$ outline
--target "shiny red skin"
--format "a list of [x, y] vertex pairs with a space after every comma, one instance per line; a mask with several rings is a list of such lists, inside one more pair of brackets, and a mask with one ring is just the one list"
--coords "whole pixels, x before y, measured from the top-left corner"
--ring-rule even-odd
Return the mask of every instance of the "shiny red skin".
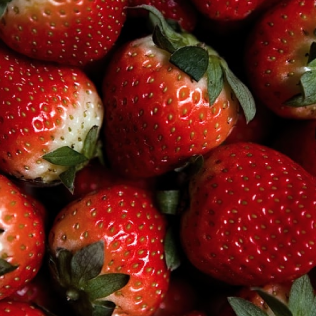
[[316, 249], [314, 241], [316, 234], [315, 220], [316, 188], [314, 178], [299, 165], [286, 156], [268, 147], [252, 143], [235, 143], [220, 146], [211, 152], [200, 172], [193, 177], [190, 184], [190, 205], [183, 215], [181, 225], [181, 239], [185, 252], [192, 264], [203, 272], [232, 285], [260, 286], [270, 282], [283, 282], [294, 279], [306, 273], [316, 265]]
[[0, 312], [2, 315], [15, 316], [46, 316], [46, 313], [45, 313], [40, 309], [29, 303], [25, 302], [14, 301], [6, 299], [0, 301]]
[[134, 17], [141, 16], [146, 16], [147, 12], [145, 10], [135, 9], [131, 9], [135, 6], [146, 4], [147, 5], [151, 5], [157, 8], [163, 15], [167, 19], [173, 20], [177, 22], [181, 28], [187, 32], [193, 32], [196, 26], [198, 16], [197, 11], [192, 4], [190, 0], [136, 0], [128, 0], [129, 7], [126, 13]]
[[207, 1], [203, 0], [191, 0], [192, 2], [200, 12], [209, 18], [209, 19], [221, 21], [235, 21], [242, 20], [246, 18], [259, 8], [261, 4], [264, 0], [251, 0], [253, 1], [243, 0], [226, 1], [218, 0], [211, 0]]
[[53, 165], [44, 160], [42, 156], [63, 146], [68, 146], [80, 152], [89, 129], [94, 125], [101, 126], [103, 119], [103, 105], [95, 86], [85, 73], [79, 69], [35, 60], [26, 57], [13, 51], [1, 42], [0, 47], [0, 152], [0, 171], [20, 179], [44, 183], [60, 182], [58, 175], [68, 168], [61, 166]]
[[[21, 1], [14, 0], [8, 3], [8, 7], [1, 19], [0, 28], [0, 36], [7, 45], [21, 53], [36, 59], [47, 60], [69, 65], [80, 66], [84, 66], [102, 58], [110, 51], [120, 34], [126, 18], [124, 6], [126, 5], [126, 0], [101, 0], [91, 1], [87, 0], [79, 1], [28, 1], [27, 5], [21, 5]], [[16, 14], [17, 10], [24, 14]]]
[[92, 243], [102, 240], [105, 245], [105, 258], [104, 265], [100, 274], [113, 273], [117, 272], [129, 274], [130, 279], [127, 285], [103, 300], [112, 300], [117, 306], [112, 315], [149, 316], [158, 307], [167, 291], [169, 284], [170, 271], [167, 267], [164, 256], [164, 241], [166, 230], [166, 221], [163, 215], [154, 207], [152, 197], [147, 191], [130, 186], [116, 185], [88, 194], [68, 205], [57, 215], [49, 234], [49, 249], [52, 254], [56, 253], [58, 248], [64, 248], [74, 252]]
[[35, 277], [40, 269], [42, 264], [45, 253], [45, 243], [46, 239], [44, 218], [43, 217], [43, 205], [33, 198], [27, 195], [17, 186], [10, 180], [4, 176], [0, 174], [0, 205], [1, 209], [0, 216], [0, 227], [1, 231], [0, 238], [1, 248], [0, 253], [0, 257], [12, 265], [18, 267], [12, 271], [0, 276], [0, 298], [6, 298]]
[[311, 44], [315, 41], [314, 31], [315, 27], [314, 19], [316, 14], [316, 8], [315, 1], [285, 0], [278, 3], [265, 12], [256, 22], [251, 31], [247, 39], [245, 50], [245, 72], [248, 84], [255, 97], [281, 117], [299, 119], [316, 119], [315, 104], [301, 107], [294, 107], [283, 104], [288, 100], [294, 96], [302, 92], [299, 83], [301, 75], [304, 73], [307, 63]]
[[151, 177], [163, 174], [176, 168], [181, 167], [194, 155], [206, 153], [223, 142], [229, 134], [236, 121], [239, 108], [239, 103], [226, 82], [214, 104], [210, 107], [205, 76], [196, 82], [169, 61], [170, 53], [157, 47], [152, 40], [152, 36], [147, 36], [127, 43], [118, 49], [111, 60], [104, 77], [102, 91], [105, 110], [104, 131], [104, 138], [107, 156], [112, 169], [125, 176], [132, 178]]

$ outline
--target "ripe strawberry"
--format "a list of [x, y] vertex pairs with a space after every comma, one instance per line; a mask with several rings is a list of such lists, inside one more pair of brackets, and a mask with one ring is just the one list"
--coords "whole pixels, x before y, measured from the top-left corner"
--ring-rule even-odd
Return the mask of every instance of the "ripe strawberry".
[[26, 283], [33, 279], [38, 272], [42, 264], [45, 250], [45, 233], [44, 220], [42, 215], [43, 211], [43, 205], [31, 197], [27, 195], [17, 186], [11, 180], [0, 174], [0, 209], [1, 207], [0, 217], [0, 299], [5, 298], [9, 296]]
[[283, 282], [294, 279], [307, 272], [316, 265], [316, 246], [314, 239], [316, 232], [315, 220], [316, 190], [314, 178], [301, 167], [288, 157], [268, 147], [253, 143], [235, 143], [220, 146], [213, 150], [205, 160], [204, 167], [191, 179], [190, 188], [190, 204], [187, 211], [183, 212], [180, 232], [184, 250], [192, 264], [203, 272], [230, 284], [241, 285], [261, 286], [269, 282]]
[[21, 179], [38, 183], [49, 184], [62, 181], [71, 189], [75, 172], [82, 165], [95, 155], [98, 134], [103, 120], [103, 105], [98, 93], [92, 81], [81, 70], [64, 66], [59, 66], [30, 59], [14, 52], [1, 43], [0, 48], [0, 59], [1, 63], [0, 78], [0, 170]]
[[164, 241], [166, 233], [166, 221], [159, 211], [154, 207], [152, 197], [144, 190], [130, 186], [116, 185], [87, 195], [66, 206], [57, 216], [49, 234], [49, 241], [50, 263], [53, 275], [68, 299], [80, 315], [88, 316], [98, 312], [103, 313], [113, 311], [113, 315], [148, 316], [152, 314], [161, 302], [168, 289], [170, 271], [166, 264], [164, 248]]
[[103, 84], [103, 92], [105, 111], [104, 133], [106, 149], [111, 168], [128, 177], [150, 177], [163, 174], [184, 165], [192, 156], [206, 153], [223, 142], [229, 134], [236, 121], [240, 102], [244, 109], [247, 121], [252, 120], [254, 113], [254, 102], [248, 90], [232, 73], [223, 59], [212, 49], [197, 41], [192, 35], [176, 33], [166, 24], [160, 12], [151, 7], [145, 6], [155, 14], [158, 20], [153, 36], [148, 36], [128, 42], [117, 50], [105, 72]]
[[315, 75], [314, 71], [315, 51], [314, 18], [316, 14], [315, 1], [288, 0], [284, 0], [273, 6], [262, 15], [253, 28], [249, 36], [245, 51], [245, 70], [248, 78], [249, 86], [254, 95], [264, 104], [282, 117], [298, 119], [316, 118], [315, 111], [316, 95], [314, 87]]
[[47, 315], [44, 311], [37, 307], [29, 303], [25, 302], [14, 301], [6, 299], [0, 301], [0, 312], [2, 315], [13, 316], [47, 316]]
[[191, 0], [192, 2], [201, 13], [209, 18], [209, 19], [223, 21], [230, 21], [241, 20], [246, 18], [259, 8], [261, 4], [265, 0], [256, 0], [252, 1], [244, 0], [224, 1], [220, 0], [211, 0], [207, 1], [199, 0]]
[[184, 30], [188, 32], [193, 32], [196, 26], [197, 22], [197, 12], [195, 8], [192, 4], [190, 0], [154, 0], [128, 0], [129, 11], [128, 9], [126, 14], [135, 17], [140, 16], [144, 16], [149, 13], [144, 10], [134, 10], [133, 8], [137, 6], [145, 4], [147, 5], [151, 5], [158, 9], [162, 13], [166, 20], [176, 21], [180, 27]]
[[125, 21], [125, 12], [124, 7], [126, 4], [126, 0], [64, 1], [41, 1], [31, 0], [26, 3], [18, 0], [6, 0], [1, 7], [0, 12], [1, 21], [0, 26], [0, 36], [7, 45], [19, 52], [33, 58], [51, 61], [69, 65], [84, 66], [102, 58], [110, 51], [119, 36]]
[[315, 299], [315, 293], [309, 278], [308, 275], [304, 275], [293, 281], [292, 285], [290, 282], [284, 284], [269, 284], [261, 288], [253, 288], [252, 291], [255, 294], [250, 294], [251, 290], [243, 289], [238, 297], [229, 297], [228, 300], [235, 312], [231, 314], [222, 314], [223, 316], [230, 315], [244, 316], [249, 315], [267, 316], [282, 315], [299, 315], [310, 316], [315, 315], [316, 310]]

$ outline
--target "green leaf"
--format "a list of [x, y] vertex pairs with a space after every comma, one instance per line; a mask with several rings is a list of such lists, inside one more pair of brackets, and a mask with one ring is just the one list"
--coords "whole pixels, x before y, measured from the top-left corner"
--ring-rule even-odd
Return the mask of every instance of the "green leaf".
[[213, 105], [216, 100], [221, 92], [223, 88], [223, 71], [218, 57], [216, 56], [209, 56], [209, 62], [207, 70], [207, 87], [210, 105]]
[[71, 260], [73, 255], [72, 254], [69, 250], [65, 249], [61, 248], [63, 249], [58, 249], [56, 253], [56, 257], [51, 256], [50, 260], [54, 263], [56, 267], [55, 272], [59, 273], [56, 275], [55, 276], [59, 283], [62, 287], [66, 287], [71, 284]]
[[238, 316], [267, 316], [267, 315], [263, 310], [251, 303], [251, 302], [241, 298], [237, 297], [228, 297], [228, 301], [231, 306], [237, 315]]
[[104, 262], [104, 243], [101, 241], [94, 243], [84, 247], [76, 252], [73, 256], [71, 262], [71, 274], [73, 283], [82, 286], [92, 279], [98, 276], [102, 269]]
[[179, 251], [180, 247], [178, 240], [178, 236], [176, 232], [173, 228], [174, 227], [170, 226], [167, 231], [164, 242], [164, 247], [166, 264], [169, 270], [173, 271], [174, 270], [180, 266], [181, 262], [180, 255]]
[[0, 276], [2, 276], [15, 270], [18, 268], [18, 265], [13, 265], [8, 262], [5, 260], [1, 258], [0, 259]]
[[289, 308], [282, 302], [280, 300], [261, 289], [257, 288], [254, 288], [256, 291], [270, 308], [276, 316], [293, 316], [293, 315]]
[[209, 59], [208, 51], [200, 46], [186, 46], [179, 48], [172, 54], [169, 61], [187, 74], [196, 81], [199, 81], [205, 74], [208, 67]]
[[307, 275], [303, 275], [303, 276], [295, 280], [291, 288], [288, 305], [293, 315], [297, 316], [301, 316], [316, 315], [311, 313], [313, 309], [315, 312], [315, 298], [314, 291], [309, 278]]
[[77, 170], [76, 166], [75, 166], [68, 168], [68, 169], [59, 175], [59, 177], [61, 181], [70, 192], [73, 193], [74, 191], [74, 183]]
[[291, 98], [285, 102], [285, 105], [296, 107], [308, 106], [309, 105], [316, 103], [316, 71], [314, 70], [309, 70], [311, 71], [307, 71], [301, 76], [300, 83], [303, 92]]
[[92, 302], [98, 299], [104, 298], [113, 293], [119, 290], [125, 286], [128, 282], [130, 278], [129, 275], [121, 273], [110, 273], [108, 274], [104, 274], [100, 275], [95, 278], [88, 281], [84, 287], [84, 289]]
[[159, 26], [155, 26], [154, 30], [153, 31], [153, 42], [160, 48], [169, 52], [169, 53], [173, 53], [176, 49], [171, 41], [163, 34], [162, 30]]
[[0, 3], [0, 19], [3, 16], [6, 11], [8, 4], [9, 3], [13, 0], [1, 0]]
[[44, 159], [56, 165], [65, 166], [75, 166], [82, 163], [87, 162], [88, 158], [68, 146], [63, 146], [49, 153], [44, 155], [43, 158]]
[[233, 73], [228, 67], [226, 63], [227, 62], [222, 61], [221, 65], [226, 79], [232, 89], [238, 100], [244, 112], [245, 117], [247, 123], [253, 119], [254, 117], [256, 112], [256, 108], [254, 99], [250, 91]]
[[95, 126], [92, 127], [87, 134], [83, 145], [82, 153], [86, 158], [90, 160], [91, 159], [95, 156], [96, 152], [97, 140], [98, 142], [99, 127], [95, 125]]
[[[100, 304], [95, 304], [93, 307], [92, 316], [110, 316], [112, 315], [115, 308], [115, 304], [114, 303], [109, 301], [104, 301], [106, 302], [100, 302]], [[102, 303], [104, 304], [101, 304]]]
[[156, 191], [156, 202], [160, 211], [164, 214], [176, 214], [178, 209], [180, 196], [180, 191], [178, 190], [160, 190]]

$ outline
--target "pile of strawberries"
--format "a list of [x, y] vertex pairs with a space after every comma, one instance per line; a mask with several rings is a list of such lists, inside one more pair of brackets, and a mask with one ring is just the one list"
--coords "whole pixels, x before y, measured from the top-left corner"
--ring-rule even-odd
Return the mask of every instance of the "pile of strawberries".
[[316, 310], [316, 163], [316, 36], [315, 31], [316, 1], [308, 0], [207, 1], [197, 0], [45, 0], [5, 0], [0, 7], [0, 315], [57, 316], [316, 316]]

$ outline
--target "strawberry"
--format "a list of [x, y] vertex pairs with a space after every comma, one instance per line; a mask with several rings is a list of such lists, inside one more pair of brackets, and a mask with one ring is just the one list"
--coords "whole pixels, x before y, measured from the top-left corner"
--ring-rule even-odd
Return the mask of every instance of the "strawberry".
[[164, 244], [166, 233], [166, 218], [154, 207], [152, 197], [146, 190], [124, 185], [116, 185], [86, 195], [80, 199], [68, 204], [56, 217], [49, 234], [50, 267], [54, 278], [69, 301], [77, 311], [78, 315], [102, 315], [113, 311], [112, 315], [149, 316], [157, 309], [168, 289], [170, 271], [166, 263]]
[[184, 30], [188, 32], [193, 32], [196, 26], [197, 22], [197, 12], [192, 4], [190, 0], [142, 0], [128, 0], [129, 11], [127, 9], [127, 15], [134, 17], [140, 16], [143, 17], [149, 13], [144, 10], [133, 10], [133, 7], [146, 4], [147, 5], [151, 5], [158, 9], [162, 13], [166, 20], [174, 21]]
[[0, 312], [2, 315], [13, 316], [47, 316], [47, 315], [44, 311], [37, 307], [29, 303], [25, 302], [14, 301], [6, 299], [0, 301]]
[[127, 177], [153, 177], [183, 166], [192, 156], [206, 153], [223, 142], [227, 137], [236, 121], [240, 103], [243, 107], [247, 122], [253, 118], [256, 108], [249, 90], [235, 76], [229, 69], [227, 64], [214, 50], [199, 42], [193, 35], [178, 33], [170, 28], [159, 11], [149, 6], [141, 6], [152, 12], [158, 20], [153, 35], [138, 38], [122, 45], [115, 53], [105, 71], [102, 93], [105, 110], [104, 138], [107, 155], [111, 168]]
[[0, 298], [4, 299], [13, 293], [35, 277], [42, 265], [45, 249], [45, 229], [43, 215], [43, 205], [32, 197], [27, 195], [7, 177], [0, 175], [0, 209], [1, 207], [0, 217]]
[[278, 3], [265, 12], [255, 24], [248, 37], [245, 49], [245, 70], [251, 91], [265, 105], [270, 108], [278, 115], [285, 118], [302, 119], [312, 119], [316, 118], [315, 111], [316, 95], [314, 87], [315, 75], [314, 71], [315, 55], [315, 51], [314, 18], [316, 14], [316, 7], [314, 1], [286, 0]]
[[213, 0], [206, 1], [200, 0], [191, 0], [198, 10], [204, 15], [213, 20], [228, 21], [240, 20], [244, 19], [250, 15], [259, 8], [261, 4], [264, 0], [256, 0], [252, 1], [238, 0], [231, 1]]
[[197, 174], [192, 177], [189, 188], [190, 198], [190, 204], [187, 210], [182, 214], [180, 233], [184, 250], [189, 260], [201, 271], [229, 284], [236, 285], [261, 286], [269, 282], [285, 282], [296, 278], [306, 273], [316, 265], [316, 245], [313, 239], [316, 233], [315, 219], [316, 189], [314, 178], [299, 165], [288, 157], [268, 147], [259, 144], [243, 142], [219, 146], [213, 150], [205, 160], [203, 166]]
[[292, 282], [294, 283], [280, 284], [269, 284], [261, 288], [254, 288], [252, 289], [253, 294], [248, 293], [252, 291], [245, 289], [241, 290], [240, 296], [234, 297], [228, 297], [228, 300], [236, 314], [231, 314], [239, 316], [254, 315], [262, 316], [287, 315], [298, 315], [311, 316], [315, 315], [316, 310], [315, 297], [315, 293], [308, 275], [304, 275]]
[[126, 0], [66, 1], [61, 2], [49, 1], [40, 1], [34, 0], [28, 1], [26, 6], [25, 1], [15, 0], [4, 0], [0, 9], [1, 24], [0, 22], [0, 36], [7, 45], [19, 52], [33, 58], [51, 61], [74, 66], [85, 66], [103, 58], [109, 52], [116, 42], [120, 34], [126, 18], [124, 7], [126, 4]]
[[0, 170], [5, 173], [27, 181], [48, 185], [62, 181], [71, 191], [73, 184], [74, 176], [77, 169], [95, 155], [97, 146], [97, 138], [103, 119], [103, 105], [94, 83], [79, 69], [66, 66], [59, 66], [46, 62], [37, 61], [16, 53], [1, 43], [0, 48], [0, 58], [1, 62], [0, 75], [1, 88], [0, 89]]

